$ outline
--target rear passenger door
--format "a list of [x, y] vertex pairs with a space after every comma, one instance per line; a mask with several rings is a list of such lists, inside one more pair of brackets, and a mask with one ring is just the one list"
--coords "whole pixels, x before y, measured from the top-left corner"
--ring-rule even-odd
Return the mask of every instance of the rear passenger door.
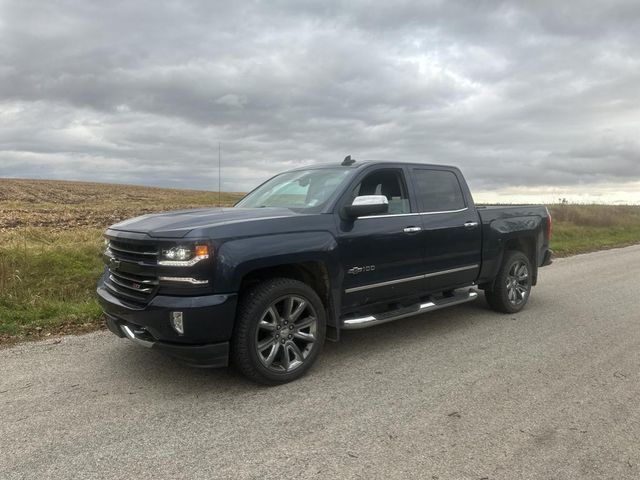
[[427, 291], [434, 292], [471, 284], [476, 280], [480, 269], [481, 259], [481, 231], [478, 215], [473, 204], [468, 204], [464, 192], [466, 185], [459, 172], [451, 169], [434, 167], [417, 167], [412, 169], [412, 181], [421, 216], [422, 224], [420, 238], [425, 250], [425, 284]]

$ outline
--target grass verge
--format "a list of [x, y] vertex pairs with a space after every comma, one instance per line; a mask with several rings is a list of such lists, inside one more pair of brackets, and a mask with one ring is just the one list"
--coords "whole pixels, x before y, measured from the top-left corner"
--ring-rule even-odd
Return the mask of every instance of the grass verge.
[[553, 230], [552, 247], [556, 255], [561, 257], [605, 249], [625, 246], [640, 243], [640, 206], [581, 205], [550, 205], [549, 209], [553, 219]]
[[102, 270], [101, 257], [102, 231], [98, 229], [80, 229], [62, 232], [33, 228], [0, 233], [0, 341], [5, 342], [10, 340], [95, 329], [101, 324], [102, 313], [95, 298], [96, 281]]

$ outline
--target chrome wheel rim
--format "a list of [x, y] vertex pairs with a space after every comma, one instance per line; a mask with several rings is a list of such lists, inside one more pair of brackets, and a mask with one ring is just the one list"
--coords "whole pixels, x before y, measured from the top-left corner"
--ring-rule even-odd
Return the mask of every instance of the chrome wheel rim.
[[270, 304], [260, 319], [256, 330], [255, 347], [258, 358], [265, 367], [272, 371], [280, 373], [288, 373], [301, 367], [313, 349], [317, 335], [317, 314], [310, 302], [301, 296], [293, 295], [288, 295], [279, 298]]
[[508, 299], [511, 304], [515, 306], [519, 306], [525, 302], [529, 293], [530, 287], [530, 280], [528, 267], [524, 261], [517, 261], [510, 267], [508, 274], [506, 284]]

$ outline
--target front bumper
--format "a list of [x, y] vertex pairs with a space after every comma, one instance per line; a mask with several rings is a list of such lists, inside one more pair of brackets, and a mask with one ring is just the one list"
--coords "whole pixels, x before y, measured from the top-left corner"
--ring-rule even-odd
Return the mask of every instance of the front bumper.
[[[189, 297], [155, 296], [146, 306], [131, 305], [116, 297], [106, 288], [101, 279], [97, 289], [98, 298], [107, 318], [106, 322], [109, 329], [119, 337], [126, 337], [141, 345], [159, 350], [193, 366], [210, 367], [219, 367], [228, 365], [229, 343], [232, 334], [237, 298], [236, 294]], [[174, 311], [183, 311], [184, 327], [184, 335], [179, 335], [170, 324], [170, 314]]]

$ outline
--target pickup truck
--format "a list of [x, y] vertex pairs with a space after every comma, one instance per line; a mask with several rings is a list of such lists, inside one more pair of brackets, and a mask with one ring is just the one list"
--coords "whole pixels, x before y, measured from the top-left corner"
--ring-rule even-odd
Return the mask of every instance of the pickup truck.
[[341, 163], [296, 169], [275, 176], [253, 190], [232, 208], [207, 208], [146, 215], [116, 224], [105, 230], [104, 273], [96, 289], [109, 328], [114, 334], [166, 353], [190, 365], [206, 367], [227, 366], [230, 361], [248, 378], [267, 385], [290, 382], [307, 372], [321, 352], [325, 339], [338, 341], [342, 330], [359, 329], [475, 300], [482, 289], [490, 308], [513, 315], [524, 307], [538, 278], [538, 268], [551, 263], [551, 218], [545, 206], [476, 207], [460, 169], [448, 166], [389, 162], [356, 162], [348, 157]]

